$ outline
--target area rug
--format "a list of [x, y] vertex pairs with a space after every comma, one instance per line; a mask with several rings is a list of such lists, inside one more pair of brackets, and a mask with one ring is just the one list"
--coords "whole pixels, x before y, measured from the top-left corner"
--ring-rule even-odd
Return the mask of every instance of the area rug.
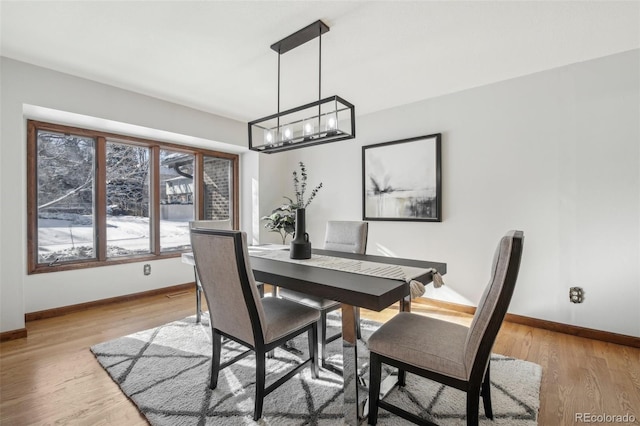
[[[308, 368], [265, 397], [263, 418], [256, 422], [252, 420], [255, 390], [255, 357], [251, 355], [221, 371], [217, 390], [208, 389], [211, 348], [211, 335], [207, 314], [198, 325], [194, 316], [96, 345], [91, 348], [97, 360], [152, 425], [295, 425], [329, 425], [342, 424], [343, 410], [342, 377], [322, 368], [318, 379], [313, 379]], [[539, 392], [542, 369], [537, 364], [493, 354], [491, 373], [494, 422], [485, 418], [482, 407], [480, 424], [498, 426], [536, 426], [539, 406]], [[407, 387], [393, 390], [386, 399], [440, 425], [464, 425], [466, 397], [463, 392], [438, 384], [407, 373]], [[306, 335], [293, 341], [288, 349], [276, 349], [275, 357], [267, 360], [267, 386], [307, 355]], [[358, 346], [360, 375], [368, 379], [368, 353], [365, 341], [380, 324], [362, 319], [362, 341]], [[337, 366], [342, 364], [341, 344], [339, 339], [328, 345], [329, 362]], [[380, 409], [378, 425], [402, 425], [408, 422]], [[231, 341], [223, 344], [223, 361], [243, 351], [243, 347]], [[329, 325], [336, 330], [340, 324], [338, 316], [329, 317]], [[382, 374], [391, 374], [390, 369]]]

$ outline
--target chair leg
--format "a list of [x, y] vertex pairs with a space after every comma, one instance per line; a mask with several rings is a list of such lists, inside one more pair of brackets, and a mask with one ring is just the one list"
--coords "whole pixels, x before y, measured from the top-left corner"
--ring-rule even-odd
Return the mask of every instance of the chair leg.
[[398, 386], [402, 387], [406, 386], [406, 371], [402, 369], [399, 368], [397, 373], [398, 375]]
[[194, 277], [196, 289], [196, 323], [201, 323], [201, 315], [202, 313], [201, 308], [202, 288], [199, 282], [199, 280], [196, 267], [194, 265]]
[[262, 417], [263, 403], [265, 395], [265, 380], [266, 358], [266, 353], [262, 350], [256, 350], [256, 385], [255, 403], [253, 419], [255, 421], [259, 420]]
[[358, 306], [356, 309], [355, 320], [356, 318], [356, 335], [357, 339], [362, 339], [361, 329], [360, 322], [360, 309]]
[[484, 409], [486, 417], [493, 420], [493, 416], [491, 398], [491, 394], [490, 390], [491, 386], [490, 377], [490, 361], [489, 361], [482, 386], [481, 393], [483, 400]]
[[480, 386], [476, 387], [471, 387], [467, 392], [467, 414], [466, 412], [467, 420], [467, 426], [478, 426], [479, 420], [479, 406], [480, 390]]
[[317, 329], [318, 325], [316, 321], [312, 326], [308, 333], [309, 354], [312, 360], [311, 362], [312, 376], [315, 379], [319, 377], [319, 369], [318, 346], [318, 331]]
[[369, 403], [368, 424], [373, 425], [377, 424], [378, 408], [379, 396], [381, 380], [381, 363], [377, 354], [371, 352], [370, 358], [369, 398]]
[[216, 389], [217, 385], [220, 368], [221, 351], [222, 343], [222, 336], [214, 330], [212, 333], [212, 360], [210, 374], [210, 389]]

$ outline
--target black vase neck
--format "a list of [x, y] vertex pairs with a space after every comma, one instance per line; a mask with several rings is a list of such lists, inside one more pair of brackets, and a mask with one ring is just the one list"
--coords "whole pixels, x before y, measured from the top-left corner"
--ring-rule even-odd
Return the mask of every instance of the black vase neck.
[[306, 213], [304, 208], [298, 208], [295, 212], [295, 227], [294, 240], [300, 241], [304, 241], [305, 237], [304, 235], [306, 231]]
[[290, 245], [290, 257], [293, 259], [307, 259], [311, 257], [311, 245], [308, 234], [306, 233], [305, 212], [305, 208], [298, 208], [295, 212], [295, 217], [296, 217], [294, 238]]

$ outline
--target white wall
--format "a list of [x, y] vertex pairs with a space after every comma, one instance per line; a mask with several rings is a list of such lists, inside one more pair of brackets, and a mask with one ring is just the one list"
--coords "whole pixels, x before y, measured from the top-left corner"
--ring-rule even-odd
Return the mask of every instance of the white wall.
[[[488, 269], [497, 239], [509, 228], [525, 230], [525, 249], [521, 273], [510, 311], [522, 315], [640, 337], [640, 137], [639, 54], [637, 50], [358, 117], [356, 139], [273, 155], [247, 152], [241, 155], [241, 225], [255, 240], [279, 242], [277, 234], [265, 232], [259, 219], [282, 201], [282, 195], [292, 196], [291, 173], [302, 160], [308, 165], [310, 188], [322, 180], [324, 187], [308, 210], [307, 221], [314, 246], [321, 245], [326, 219], [361, 220], [361, 146], [438, 132], [443, 133], [443, 223], [370, 222], [369, 253], [444, 261], [448, 264], [447, 286], [438, 290], [428, 289], [427, 296], [461, 303], [476, 304], [488, 277]], [[25, 106], [34, 105], [164, 131], [162, 138], [180, 135], [202, 140], [227, 142], [236, 148], [246, 146], [246, 124], [1, 57], [0, 224], [0, 332], [24, 328], [24, 313], [164, 287], [192, 281], [192, 269], [173, 259], [152, 262], [152, 274], [145, 278], [138, 263], [74, 271], [26, 275], [26, 131]], [[575, 306], [568, 302], [568, 286], [581, 285], [587, 291], [585, 303]]]
[[[357, 139], [287, 152], [279, 162], [261, 160], [260, 176], [293, 171], [300, 160], [308, 166], [309, 187], [323, 181], [324, 187], [307, 211], [308, 231], [315, 247], [322, 244], [326, 219], [362, 220], [361, 146], [434, 133], [443, 133], [443, 223], [370, 222], [368, 252], [447, 262], [446, 288], [428, 288], [427, 297], [476, 305], [486, 284], [495, 245], [505, 231], [516, 228], [525, 231], [525, 245], [521, 271], [509, 312], [531, 317], [640, 337], [640, 81], [639, 50], [635, 50], [396, 108], [357, 118]], [[289, 178], [279, 186], [261, 187], [261, 214], [265, 214], [286, 195], [294, 195]], [[582, 286], [586, 292], [584, 304], [570, 304], [567, 291], [572, 285]], [[264, 237], [275, 242], [274, 235]]]
[[[93, 117], [94, 127], [114, 126], [142, 137], [148, 131], [150, 136], [173, 142], [213, 147], [219, 149], [226, 146], [235, 152], [246, 151], [246, 124], [75, 77], [1, 57], [1, 82], [0, 201], [0, 332], [24, 328], [24, 313], [81, 303], [185, 283], [193, 280], [193, 269], [182, 264], [180, 258], [152, 261], [152, 275], [144, 277], [140, 263], [43, 274], [27, 275], [26, 188], [26, 116], [36, 110], [66, 112], [61, 116]], [[256, 158], [244, 153], [241, 157], [241, 186], [255, 176]], [[250, 198], [239, 200], [242, 208], [251, 208], [252, 203]]]

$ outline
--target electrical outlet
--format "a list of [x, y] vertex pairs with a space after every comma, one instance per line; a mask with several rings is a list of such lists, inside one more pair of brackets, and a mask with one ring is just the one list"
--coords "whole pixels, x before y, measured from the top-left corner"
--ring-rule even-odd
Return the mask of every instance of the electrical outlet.
[[569, 296], [570, 301], [573, 303], [582, 303], [584, 299], [584, 290], [580, 287], [570, 287]]
[[144, 275], [150, 275], [151, 273], [151, 268], [150, 264], [145, 264], [143, 268]]

